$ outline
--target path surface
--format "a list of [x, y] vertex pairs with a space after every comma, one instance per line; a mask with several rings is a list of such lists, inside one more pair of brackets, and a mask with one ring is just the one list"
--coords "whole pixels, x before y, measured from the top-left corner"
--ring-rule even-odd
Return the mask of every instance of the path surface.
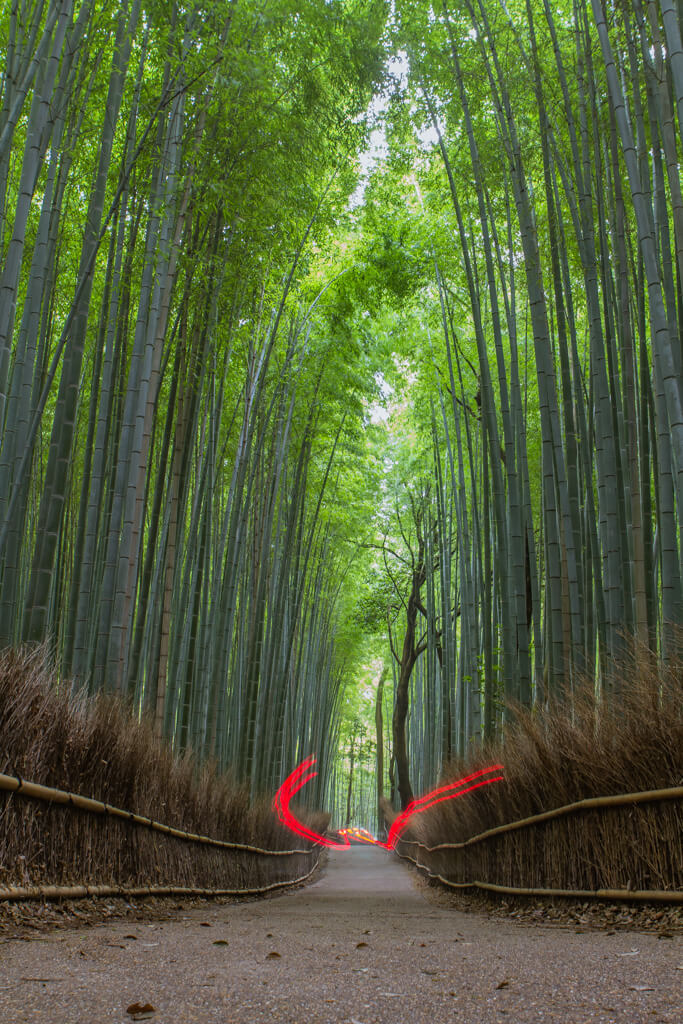
[[126, 1024], [129, 1004], [150, 1002], [156, 1009], [153, 1019], [158, 1024], [417, 1024], [513, 1022], [680, 1024], [683, 1001], [683, 950], [679, 939], [660, 941], [655, 935], [631, 932], [581, 934], [541, 925], [530, 926], [432, 906], [415, 886], [411, 873], [381, 850], [355, 847], [348, 853], [332, 854], [324, 876], [310, 887], [267, 901], [180, 911], [178, 921], [149, 924], [121, 922], [0, 945], [0, 1024]]

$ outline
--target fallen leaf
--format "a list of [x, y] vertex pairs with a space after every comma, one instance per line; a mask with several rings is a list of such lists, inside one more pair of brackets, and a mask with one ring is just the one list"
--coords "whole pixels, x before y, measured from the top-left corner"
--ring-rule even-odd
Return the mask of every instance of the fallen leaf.
[[273, 934], [271, 933], [267, 933], [266, 937], [271, 938], [273, 937]]
[[368, 946], [368, 943], [364, 941], [361, 941], [356, 944], [356, 949], [365, 948]]
[[132, 1016], [133, 1020], [137, 1020], [150, 1019], [156, 1011], [154, 1006], [150, 1002], [143, 1003], [137, 1002], [128, 1006], [126, 1012]]
[[208, 922], [200, 922], [200, 926], [203, 927], [211, 927], [211, 924]]
[[214, 940], [212, 944], [216, 946], [228, 946], [228, 941], [224, 939], [217, 939], [219, 940]]
[[266, 959], [272, 959], [281, 958], [281, 954], [275, 951], [272, 951], [267, 954]]
[[629, 986], [629, 990], [634, 991], [644, 992], [649, 991], [654, 991], [654, 988], [650, 986], [640, 985], [633, 986]]
[[127, 940], [137, 941], [138, 938], [137, 935], [132, 934], [128, 934], [123, 936], [124, 939]]
[[510, 982], [506, 979], [500, 982], [496, 987], [497, 990], [499, 990], [509, 986]]

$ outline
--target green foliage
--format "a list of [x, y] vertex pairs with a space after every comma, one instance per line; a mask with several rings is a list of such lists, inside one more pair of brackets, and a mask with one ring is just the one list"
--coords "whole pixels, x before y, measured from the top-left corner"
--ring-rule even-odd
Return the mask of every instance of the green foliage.
[[[56, 49], [22, 97], [19, 89], [53, 8], [31, 1], [0, 12], [0, 47], [8, 62], [2, 78], [0, 185], [0, 642], [50, 639], [64, 674], [130, 695], [176, 743], [214, 756], [259, 787], [271, 787], [303, 748], [320, 747], [323, 778], [356, 733], [372, 734], [373, 687], [398, 646], [419, 518], [431, 566], [418, 621], [424, 646], [413, 682], [411, 736], [421, 780], [434, 776], [441, 761], [500, 727], [499, 695], [526, 703], [567, 698], [584, 673], [616, 701], [620, 683], [608, 666], [626, 630], [669, 657], [683, 609], [680, 578], [681, 422], [679, 323], [683, 221], [680, 215], [680, 101], [655, 9], [621, 6], [597, 37], [599, 6], [522, 0], [436, 5], [417, 0], [272, 0], [187, 4], [142, 0], [137, 24], [127, 22], [136, 8], [83, 5], [45, 38]], [[623, 80], [608, 82], [604, 52], [614, 46]], [[635, 133], [637, 167], [627, 166], [628, 132]]]

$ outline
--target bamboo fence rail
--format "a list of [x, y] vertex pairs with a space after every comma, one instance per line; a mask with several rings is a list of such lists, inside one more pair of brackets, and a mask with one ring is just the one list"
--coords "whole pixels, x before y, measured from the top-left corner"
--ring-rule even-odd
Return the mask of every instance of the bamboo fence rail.
[[20, 776], [10, 776], [0, 773], [0, 791], [6, 791], [22, 797], [69, 806], [89, 813], [108, 816], [126, 820], [137, 826], [145, 827], [172, 837], [209, 846], [266, 856], [310, 855], [313, 848], [305, 849], [271, 850], [250, 845], [215, 839], [210, 837], [184, 831], [162, 823], [153, 819], [120, 809], [104, 802], [67, 791], [60, 790], [23, 780]]
[[442, 843], [431, 846], [416, 839], [400, 838], [397, 846], [417, 848], [415, 856], [399, 848], [395, 849], [399, 857], [410, 861], [431, 878], [453, 889], [475, 888], [501, 894], [526, 896], [555, 897], [565, 897], [577, 899], [603, 899], [660, 902], [683, 904], [683, 889], [657, 889], [602, 887], [596, 889], [537, 886], [505, 885], [483, 880], [454, 881], [438, 871], [434, 870], [420, 859], [419, 850], [431, 854], [446, 851], [464, 851], [474, 846], [507, 834], [536, 826], [552, 820], [586, 812], [683, 799], [683, 785], [670, 788], [586, 799], [486, 830], [461, 842]]
[[517, 887], [500, 885], [476, 880], [468, 882], [453, 882], [441, 875], [430, 871], [428, 867], [417, 859], [397, 851], [398, 856], [410, 861], [430, 878], [437, 881], [450, 888], [461, 890], [475, 888], [501, 894], [524, 896], [559, 897], [579, 899], [631, 900], [645, 902], [666, 902], [683, 904], [683, 891], [610, 889], [586, 890]]
[[461, 842], [437, 844], [431, 847], [417, 841], [400, 839], [407, 844], [416, 845], [428, 852], [433, 852], [445, 849], [463, 849], [498, 835], [524, 828], [573, 813], [593, 809], [678, 799], [683, 799], [683, 786], [652, 790], [604, 797], [588, 798], [487, 830]]
[[[128, 822], [133, 826], [207, 849], [214, 848], [231, 852], [240, 857], [247, 855], [259, 858], [280, 858], [290, 856], [313, 856], [316, 849], [314, 845], [307, 849], [277, 850], [195, 834], [82, 795], [26, 781], [19, 776], [12, 776], [0, 773], [0, 791], [10, 795], [68, 808], [101, 818], [107, 817]], [[0, 885], [0, 902], [39, 899], [77, 899], [89, 897], [117, 897], [136, 898], [154, 896], [199, 897], [242, 896], [256, 896], [305, 882], [317, 869], [321, 855], [319, 850], [314, 864], [305, 874], [261, 885], [246, 885], [242, 887], [206, 887], [194, 885], [166, 884], [157, 885], [65, 884]]]
[[122, 897], [131, 898], [171, 896], [202, 897], [241, 896], [257, 895], [303, 883], [314, 873], [319, 864], [323, 851], [321, 850], [311, 870], [298, 878], [281, 881], [258, 887], [235, 889], [221, 889], [175, 886], [149, 886], [131, 887], [100, 885], [74, 885], [70, 886], [42, 885], [27, 887], [0, 887], [0, 901], [9, 901], [39, 899], [77, 899], [91, 897]]

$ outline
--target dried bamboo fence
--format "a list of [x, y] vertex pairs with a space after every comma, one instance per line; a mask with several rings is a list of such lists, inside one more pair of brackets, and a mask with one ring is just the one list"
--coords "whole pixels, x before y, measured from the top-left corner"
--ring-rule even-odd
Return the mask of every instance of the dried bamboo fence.
[[[195, 834], [82, 795], [29, 782], [15, 776], [0, 774], [0, 794], [8, 794], [0, 814], [0, 836], [12, 828], [25, 835], [20, 848], [33, 851], [30, 858], [20, 857], [18, 865], [0, 864], [4, 875], [20, 872], [28, 884], [0, 884], [0, 900], [71, 898], [124, 895], [130, 897], [172, 895], [200, 896], [257, 895], [305, 881], [317, 868], [321, 851], [314, 845], [304, 848], [272, 849]], [[31, 884], [30, 878], [36, 875], [60, 884]], [[84, 881], [83, 874], [96, 874], [98, 881]], [[45, 805], [36, 809], [32, 801]]]
[[[431, 877], [449, 887], [459, 889], [476, 888], [502, 894], [683, 903], [683, 786], [664, 789], [586, 799], [487, 830], [461, 842], [440, 843], [432, 846], [401, 835], [396, 852]], [[417, 816], [415, 832], [421, 827]]]

